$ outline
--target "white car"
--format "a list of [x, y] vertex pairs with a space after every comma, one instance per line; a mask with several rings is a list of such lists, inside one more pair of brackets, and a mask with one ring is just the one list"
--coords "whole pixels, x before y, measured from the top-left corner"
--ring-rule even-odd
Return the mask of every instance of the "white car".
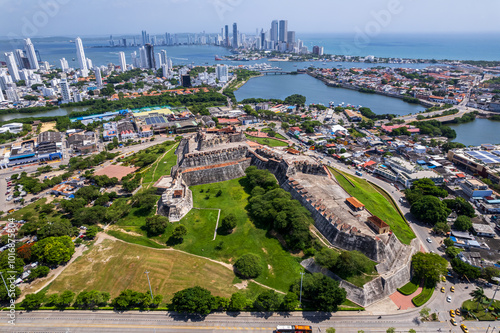
[[451, 296], [448, 296], [446, 299], [447, 302], [450, 303], [452, 299], [451, 300]]
[[428, 238], [425, 240], [429, 243], [432, 243], [432, 239]]

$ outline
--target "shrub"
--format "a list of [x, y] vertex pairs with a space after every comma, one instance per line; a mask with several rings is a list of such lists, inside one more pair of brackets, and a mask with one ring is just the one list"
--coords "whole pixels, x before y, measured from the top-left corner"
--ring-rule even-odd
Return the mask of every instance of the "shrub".
[[418, 287], [419, 287], [418, 280], [414, 279], [412, 279], [412, 280], [402, 287], [397, 289], [401, 294], [406, 295], [410, 295], [417, 291]]
[[419, 295], [415, 296], [412, 300], [413, 304], [417, 307], [419, 307], [426, 303], [431, 297], [434, 291], [434, 287], [428, 288], [429, 287], [424, 287]]
[[244, 278], [256, 278], [261, 274], [262, 270], [262, 266], [260, 258], [254, 254], [250, 253], [244, 255], [237, 260], [234, 265], [237, 271], [238, 275]]

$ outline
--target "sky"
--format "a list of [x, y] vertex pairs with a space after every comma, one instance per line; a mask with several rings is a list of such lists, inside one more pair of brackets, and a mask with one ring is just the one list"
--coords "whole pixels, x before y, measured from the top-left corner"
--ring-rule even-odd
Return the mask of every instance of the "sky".
[[192, 32], [220, 32], [221, 27], [237, 22], [240, 33], [255, 33], [256, 28], [269, 30], [272, 19], [288, 19], [288, 30], [293, 30], [299, 33], [341, 33], [354, 34], [360, 31], [375, 33], [478, 33], [489, 32], [500, 33], [500, 24], [496, 24], [500, 10], [500, 0], [480, 0], [480, 6], [468, 0], [266, 0], [0, 0], [0, 36], [19, 37], [67, 36], [114, 35], [140, 34], [141, 29], [153, 34]]

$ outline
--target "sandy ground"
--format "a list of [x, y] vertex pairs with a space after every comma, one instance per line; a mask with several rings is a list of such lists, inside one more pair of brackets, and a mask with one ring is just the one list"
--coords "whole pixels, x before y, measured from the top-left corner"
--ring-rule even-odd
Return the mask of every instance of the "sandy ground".
[[46, 123], [42, 123], [41, 132], [49, 131], [50, 130], [54, 130], [56, 131], [55, 127], [56, 123], [57, 122], [44, 122]]

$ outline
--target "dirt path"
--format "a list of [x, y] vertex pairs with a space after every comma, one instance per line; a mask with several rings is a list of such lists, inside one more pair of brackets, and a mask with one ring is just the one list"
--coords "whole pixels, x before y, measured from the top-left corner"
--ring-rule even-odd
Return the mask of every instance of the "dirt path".
[[[223, 266], [232, 271], [234, 271], [234, 269], [233, 265], [224, 262], [209, 258], [203, 256], [197, 255], [180, 250], [171, 248], [164, 248], [162, 249], [156, 249], [154, 250], [167, 251], [173, 251], [181, 253], [195, 257], [211, 261], [211, 262], [216, 263]], [[110, 235], [106, 234], [102, 239], [109, 239], [114, 241], [118, 241], [129, 244], [139, 246], [150, 249], [152, 248], [146, 246], [127, 242], [114, 237]], [[264, 288], [269, 289], [281, 294], [287, 294], [281, 291], [265, 285], [252, 279], [247, 280], [253, 282], [256, 284]], [[99, 243], [102, 242], [101, 238], [100, 240], [99, 238]], [[98, 244], [97, 242], [96, 240], [96, 244]]]
[[[160, 162], [166, 155], [168, 153], [173, 149], [177, 147], [178, 144], [174, 144], [173, 147], [168, 150], [162, 155], [159, 157], [155, 163], [155, 168], [154, 168], [152, 176], [153, 182], [146, 183], [144, 184], [148, 184], [148, 188], [151, 183], [154, 183], [154, 178], [156, 170]], [[151, 168], [152, 166], [151, 164], [151, 166], [144, 170], [143, 172], [145, 172]], [[141, 181], [140, 183], [142, 186], [143, 182], [143, 177], [141, 177]]]
[[[21, 288], [23, 293], [17, 301], [19, 303], [22, 301], [27, 293], [37, 293], [42, 290], [55, 280], [65, 269], [79, 257], [80, 257], [87, 248], [87, 247], [82, 245], [76, 248], [75, 252], [72, 257], [65, 265], [61, 265], [55, 269], [50, 271], [47, 277], [42, 278], [34, 280], [34, 284], [28, 284]], [[98, 238], [95, 243], [100, 242], [100, 239]], [[41, 282], [43, 285], [39, 287], [38, 286]], [[36, 287], [36, 290], [30, 290]]]

